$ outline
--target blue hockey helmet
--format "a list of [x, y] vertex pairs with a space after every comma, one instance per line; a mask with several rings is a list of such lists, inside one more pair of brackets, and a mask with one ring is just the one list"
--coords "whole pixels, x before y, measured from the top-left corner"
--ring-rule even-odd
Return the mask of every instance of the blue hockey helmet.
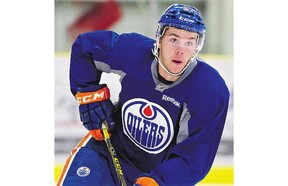
[[199, 10], [196, 8], [188, 5], [180, 4], [171, 4], [165, 11], [160, 18], [158, 22], [158, 28], [156, 34], [156, 38], [160, 38], [164, 33], [163, 32], [165, 29], [165, 27], [174, 27], [179, 29], [183, 29], [188, 31], [198, 33], [200, 36], [205, 34], [206, 30], [206, 28], [203, 20]]

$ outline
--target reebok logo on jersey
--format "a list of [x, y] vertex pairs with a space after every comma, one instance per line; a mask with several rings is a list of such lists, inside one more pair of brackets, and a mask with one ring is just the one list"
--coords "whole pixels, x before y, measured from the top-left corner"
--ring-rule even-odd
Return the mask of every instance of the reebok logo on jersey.
[[136, 146], [149, 153], [153, 154], [157, 154], [161, 152], [169, 145], [172, 140], [174, 132], [173, 125], [171, 118], [167, 111], [159, 105], [155, 103], [153, 103], [141, 98], [134, 98], [124, 103], [122, 110], [122, 116], [123, 128], [124, 132], [128, 137]]
[[176, 98], [172, 98], [166, 95], [163, 95], [162, 98], [162, 100], [171, 102], [172, 103], [176, 106], [180, 108], [180, 103], [179, 102], [174, 99]]

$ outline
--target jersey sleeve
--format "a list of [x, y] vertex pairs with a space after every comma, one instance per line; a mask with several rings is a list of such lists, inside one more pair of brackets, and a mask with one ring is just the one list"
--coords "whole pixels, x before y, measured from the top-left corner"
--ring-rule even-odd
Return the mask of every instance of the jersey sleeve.
[[229, 94], [227, 89], [226, 96], [218, 95], [214, 93], [205, 95], [201, 98], [199, 98], [200, 107], [196, 110], [189, 110], [191, 116], [188, 122], [188, 127], [189, 137], [183, 141], [175, 145], [170, 152], [167, 159], [152, 171], [151, 170], [151, 175], [161, 179], [166, 185], [187, 185], [196, 184], [204, 178], [209, 171], [213, 163], [220, 141], [226, 117], [228, 106]]
[[114, 43], [117, 39], [119, 35], [117, 33], [110, 31], [98, 31], [96, 32], [91, 32], [79, 35], [75, 41], [72, 46], [70, 61], [70, 88], [71, 92], [75, 95], [79, 87], [88, 87], [92, 85], [98, 84], [100, 80], [102, 72], [96, 68], [94, 61], [99, 61], [109, 63], [109, 57]]

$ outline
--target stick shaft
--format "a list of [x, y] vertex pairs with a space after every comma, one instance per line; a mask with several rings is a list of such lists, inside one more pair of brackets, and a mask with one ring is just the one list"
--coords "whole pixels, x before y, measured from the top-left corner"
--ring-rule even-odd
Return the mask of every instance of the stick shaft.
[[113, 146], [112, 145], [108, 131], [107, 127], [107, 123], [105, 120], [102, 125], [102, 130], [104, 137], [105, 142], [109, 152], [113, 161], [114, 168], [115, 168], [118, 179], [121, 185], [122, 186], [127, 186], [126, 182], [125, 181], [124, 176], [120, 163], [116, 154], [116, 152]]

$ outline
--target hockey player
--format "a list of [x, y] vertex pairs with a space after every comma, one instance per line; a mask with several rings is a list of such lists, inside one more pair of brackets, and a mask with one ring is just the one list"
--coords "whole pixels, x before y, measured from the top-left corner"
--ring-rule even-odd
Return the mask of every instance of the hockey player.
[[[224, 81], [216, 70], [197, 57], [204, 43], [206, 29], [199, 10], [191, 6], [180, 4], [173, 4], [164, 12], [159, 21], [155, 40], [136, 33], [120, 34], [110, 31], [101, 31], [91, 32], [79, 35], [72, 47], [70, 70], [70, 81], [71, 91], [78, 101], [81, 120], [85, 128], [90, 131], [72, 152], [65, 165], [57, 185], [73, 186], [108, 185], [119, 185], [115, 171], [101, 132], [102, 121], [107, 121], [111, 140], [122, 168], [127, 185], [138, 185], [145, 186], [168, 185], [179, 186], [194, 185], [203, 179], [209, 171], [214, 160], [221, 137], [227, 113], [229, 97], [228, 89]], [[109, 90], [106, 84], [99, 84], [102, 72], [120, 74], [121, 89], [118, 102], [114, 107], [109, 98]]]

